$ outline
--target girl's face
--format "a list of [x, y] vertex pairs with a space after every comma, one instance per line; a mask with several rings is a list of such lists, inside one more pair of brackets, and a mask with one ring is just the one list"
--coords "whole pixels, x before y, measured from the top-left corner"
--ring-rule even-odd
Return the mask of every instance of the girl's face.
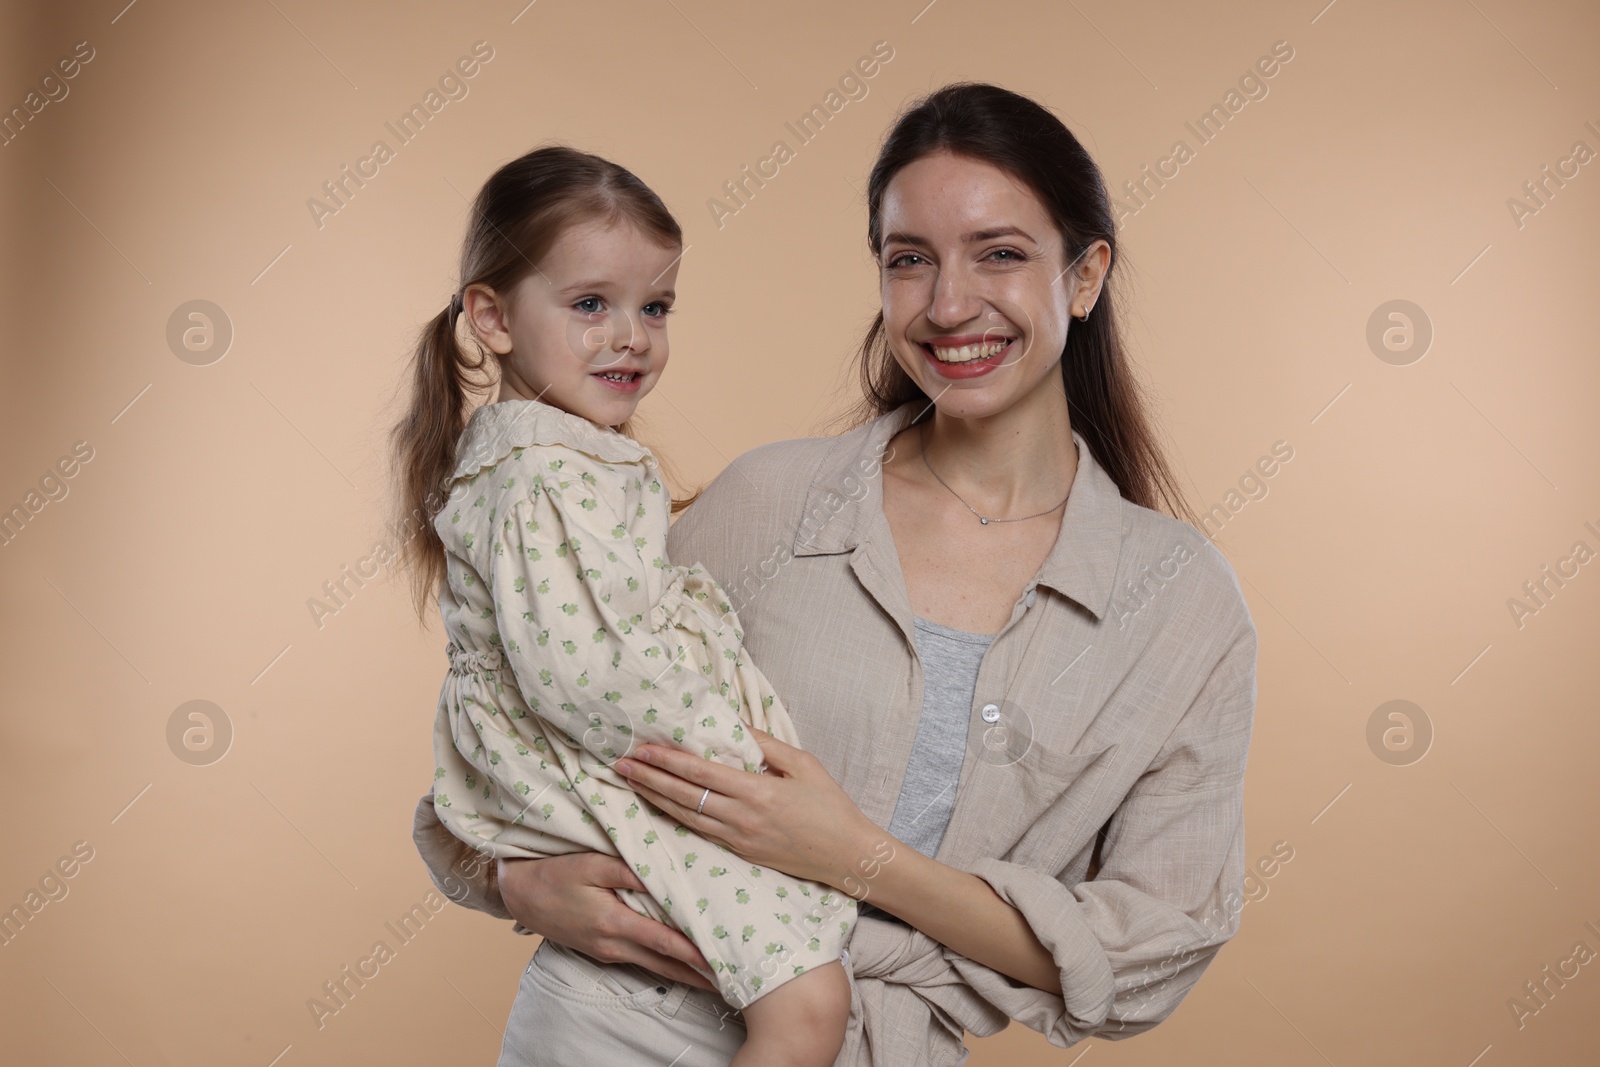
[[667, 364], [669, 354], [666, 317], [673, 303], [680, 246], [663, 247], [630, 222], [597, 220], [570, 226], [554, 243], [541, 262], [503, 297], [484, 287], [469, 288], [464, 297], [466, 311], [480, 339], [499, 356], [503, 372], [498, 400], [538, 399], [602, 425], [615, 426], [631, 417], [640, 399], [652, 389]]
[[1059, 387], [1058, 367], [1073, 313], [1093, 304], [1110, 250], [1102, 240], [1081, 257], [1079, 271], [1068, 273], [1062, 238], [1045, 207], [1025, 185], [988, 162], [939, 151], [903, 167], [889, 183], [882, 200], [881, 292], [887, 341], [897, 362], [942, 412], [960, 418], [978, 418], [1004, 411], [1037, 389]]

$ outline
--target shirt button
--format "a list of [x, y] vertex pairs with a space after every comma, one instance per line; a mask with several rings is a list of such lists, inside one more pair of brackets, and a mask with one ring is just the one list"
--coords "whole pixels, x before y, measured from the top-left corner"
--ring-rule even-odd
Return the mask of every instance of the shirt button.
[[984, 721], [988, 723], [993, 723], [998, 721], [1000, 717], [1000, 710], [997, 705], [990, 703], [984, 705], [981, 710], [981, 716]]
[[1036, 591], [1031, 588], [1027, 593], [1024, 599], [1025, 606], [1030, 608], [1034, 605], [1036, 598]]

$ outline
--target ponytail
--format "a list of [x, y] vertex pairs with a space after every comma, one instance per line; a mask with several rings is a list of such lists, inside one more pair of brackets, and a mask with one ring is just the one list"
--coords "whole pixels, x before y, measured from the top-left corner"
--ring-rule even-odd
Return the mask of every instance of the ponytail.
[[413, 604], [420, 617], [425, 614], [430, 600], [444, 576], [445, 562], [444, 546], [432, 523], [447, 500], [449, 481], [457, 462], [456, 448], [468, 417], [468, 395], [489, 386], [482, 373], [489, 360], [482, 348], [474, 361], [457, 340], [455, 324], [459, 303], [454, 299], [450, 307], [437, 315], [420, 333], [413, 361], [411, 403], [403, 419], [393, 428], [392, 439], [400, 471], [399, 504], [407, 536], [401, 547], [401, 563], [411, 574]]

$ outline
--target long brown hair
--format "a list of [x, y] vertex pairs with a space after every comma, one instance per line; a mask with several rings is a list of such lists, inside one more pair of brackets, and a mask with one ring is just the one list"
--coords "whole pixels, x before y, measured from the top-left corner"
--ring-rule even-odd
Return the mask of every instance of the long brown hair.
[[[1117, 238], [1111, 204], [1099, 166], [1055, 114], [1027, 97], [987, 83], [952, 83], [913, 103], [898, 119], [886, 139], [868, 181], [868, 244], [876, 260], [882, 253], [881, 201], [891, 180], [904, 167], [935, 152], [946, 151], [994, 165], [1029, 186], [1052, 217], [1063, 238], [1069, 262], [1075, 262], [1095, 240], [1105, 240], [1112, 254], [1094, 312], [1088, 320], [1071, 323], [1060, 364], [1070, 421], [1128, 501], [1153, 509], [1163, 502], [1174, 517], [1197, 523], [1165, 459], [1146, 411], [1146, 401], [1128, 359], [1118, 325]], [[863, 397], [846, 416], [854, 426], [927, 396], [896, 362], [888, 345], [881, 309], [865, 335], [858, 356]]]
[[[479, 283], [504, 296], [531, 272], [568, 228], [591, 221], [629, 222], [665, 247], [682, 246], [681, 228], [659, 197], [629, 170], [600, 157], [558, 143], [537, 148], [499, 168], [477, 193], [461, 253], [459, 285], [449, 307], [422, 327], [411, 370], [412, 390], [408, 409], [391, 431], [397, 485], [398, 525], [406, 531], [399, 558], [411, 574], [413, 602], [422, 617], [445, 574], [445, 550], [432, 521], [448, 500], [449, 479], [458, 463], [457, 446], [477, 396], [496, 384], [487, 368], [499, 369], [492, 352], [478, 342], [470, 327], [457, 332], [461, 293]], [[673, 501], [674, 513], [692, 503], [698, 492]], [[632, 418], [614, 429], [633, 437]]]

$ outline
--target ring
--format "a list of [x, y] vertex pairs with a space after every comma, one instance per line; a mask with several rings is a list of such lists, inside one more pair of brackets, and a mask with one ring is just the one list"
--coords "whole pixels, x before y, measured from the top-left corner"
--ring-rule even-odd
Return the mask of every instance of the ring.
[[696, 814], [702, 814], [704, 805], [711, 791], [708, 786], [704, 792], [696, 810]]

